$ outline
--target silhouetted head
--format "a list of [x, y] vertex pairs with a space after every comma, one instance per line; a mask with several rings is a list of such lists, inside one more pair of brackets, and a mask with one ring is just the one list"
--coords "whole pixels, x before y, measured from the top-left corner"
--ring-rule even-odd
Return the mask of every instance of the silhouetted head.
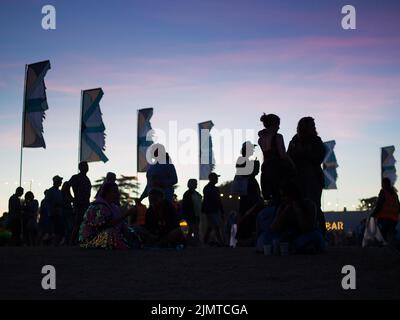
[[17, 187], [19, 188], [16, 188], [15, 194], [17, 197], [21, 197], [24, 193], [24, 189], [21, 187]]
[[59, 188], [62, 184], [62, 182], [63, 178], [57, 175], [53, 177], [53, 186], [57, 188]]
[[117, 179], [116, 174], [112, 172], [108, 172], [105, 179], [106, 182], [111, 182], [115, 183]]
[[266, 129], [269, 129], [277, 132], [279, 130], [280, 124], [280, 117], [274, 114], [270, 114], [266, 115], [265, 113], [261, 116], [260, 121], [264, 123], [263, 124]]
[[189, 179], [187, 185], [188, 189], [191, 190], [195, 190], [197, 188], [198, 184], [197, 180], [195, 179]]
[[254, 154], [254, 150], [256, 146], [256, 145], [250, 142], [251, 141], [247, 141], [242, 144], [241, 153], [241, 155], [244, 157], [250, 157]]
[[83, 161], [79, 163], [78, 168], [80, 172], [81, 173], [85, 174], [89, 171], [89, 167], [87, 162], [85, 161]]
[[209, 182], [214, 185], [216, 185], [218, 183], [220, 175], [216, 174], [215, 172], [211, 172], [208, 177], [209, 178]]
[[298, 123], [297, 129], [297, 133], [300, 138], [302, 140], [317, 136], [318, 134], [316, 130], [315, 120], [311, 117], [303, 117]]
[[119, 201], [120, 195], [119, 189], [117, 184], [115, 183], [110, 183], [105, 183], [102, 188], [100, 194], [99, 194], [102, 199], [109, 203], [116, 203]]
[[25, 201], [30, 201], [34, 200], [34, 194], [30, 191], [29, 191], [25, 193]]
[[150, 190], [148, 198], [149, 198], [149, 203], [151, 207], [156, 208], [161, 204], [164, 199], [164, 193], [161, 189], [157, 188], [152, 188], [154, 189]]

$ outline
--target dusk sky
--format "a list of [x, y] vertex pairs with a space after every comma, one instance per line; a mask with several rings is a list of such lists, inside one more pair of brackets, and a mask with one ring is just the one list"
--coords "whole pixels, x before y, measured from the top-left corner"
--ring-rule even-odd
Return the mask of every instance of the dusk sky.
[[[0, 189], [0, 213], [7, 210], [8, 198], [15, 190], [19, 175], [19, 164], [24, 72], [24, 65], [49, 59], [52, 67], [46, 77], [47, 94], [49, 107], [44, 124], [44, 133], [47, 149], [24, 149], [24, 188], [29, 189], [28, 181], [33, 181], [32, 190], [41, 201], [44, 189], [51, 186], [51, 179], [56, 173], [67, 179], [76, 172], [78, 153], [78, 131], [81, 89], [102, 87], [105, 95], [100, 103], [106, 128], [106, 152], [110, 162], [91, 164], [89, 175], [92, 181], [110, 171], [127, 175], [136, 175], [136, 132], [137, 108], [154, 107], [153, 127], [167, 131], [169, 121], [176, 121], [179, 129], [196, 130], [199, 122], [213, 120], [216, 130], [254, 130], [255, 138], [262, 126], [259, 120], [262, 113], [277, 113], [281, 118], [281, 131], [287, 145], [295, 133], [297, 122], [303, 116], [315, 117], [318, 132], [324, 141], [336, 140], [336, 154], [338, 161], [338, 190], [324, 191], [324, 207], [326, 211], [345, 206], [350, 210], [362, 198], [377, 195], [380, 187], [380, 147], [391, 145], [400, 148], [400, 2], [383, 0], [255, 1], [224, 0], [78, 1], [1, 1], [0, 15], [0, 156], [1, 160]], [[198, 178], [198, 164], [180, 164], [176, 152], [170, 150], [179, 178], [178, 196], [182, 195], [188, 178]], [[229, 163], [217, 163], [215, 171], [221, 174], [221, 182], [233, 179], [235, 159], [240, 151], [240, 140], [234, 147]], [[343, 30], [341, 26], [341, 8], [347, 4], [354, 5], [357, 15], [357, 30]], [[57, 30], [42, 30], [42, 6], [50, 4], [56, 8]], [[143, 189], [146, 175], [139, 174]], [[217, 143], [216, 158], [222, 156]], [[258, 149], [257, 158], [263, 158]]]

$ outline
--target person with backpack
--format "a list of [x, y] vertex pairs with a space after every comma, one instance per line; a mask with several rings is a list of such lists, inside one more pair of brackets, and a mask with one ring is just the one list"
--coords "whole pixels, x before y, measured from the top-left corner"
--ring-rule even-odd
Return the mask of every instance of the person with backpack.
[[396, 189], [393, 186], [389, 178], [382, 178], [382, 188], [379, 194], [378, 198], [377, 203], [371, 215], [373, 217], [377, 219], [378, 226], [385, 241], [389, 243], [395, 238], [396, 234], [396, 227], [398, 222], [400, 210], [400, 204]]

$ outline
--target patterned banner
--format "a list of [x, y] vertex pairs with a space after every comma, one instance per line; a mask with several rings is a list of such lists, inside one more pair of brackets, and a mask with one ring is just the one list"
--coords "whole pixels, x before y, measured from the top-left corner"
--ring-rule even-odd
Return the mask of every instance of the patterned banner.
[[396, 161], [394, 157], [395, 147], [393, 146], [386, 146], [388, 147], [383, 147], [381, 153], [381, 177], [384, 178], [388, 178], [392, 181], [393, 186], [397, 179], [396, 169], [395, 167]]
[[102, 118], [102, 114], [99, 103], [104, 94], [103, 90], [100, 88], [93, 89], [82, 91], [82, 101], [81, 130], [80, 161], [93, 162], [100, 161], [107, 162], [108, 160], [103, 151], [105, 150], [105, 127]]
[[202, 180], [208, 180], [208, 176], [213, 170], [215, 166], [215, 161], [213, 153], [212, 136], [211, 138], [210, 132], [214, 125], [212, 121], [203, 122], [198, 124], [199, 132], [199, 179]]
[[45, 118], [45, 112], [48, 108], [46, 93], [46, 89], [44, 79], [47, 72], [51, 67], [50, 62], [48, 60], [28, 65], [26, 71], [25, 86], [23, 128], [23, 147], [32, 148], [46, 148], [46, 146], [43, 135], [43, 121]]
[[325, 184], [324, 189], [328, 190], [331, 189], [337, 189], [337, 187], [336, 182], [338, 177], [337, 172], [338, 165], [336, 157], [334, 152], [334, 148], [336, 144], [336, 143], [333, 139], [332, 141], [328, 141], [324, 143], [325, 149], [326, 149], [326, 153], [325, 158], [323, 162], [323, 169], [325, 181]]
[[152, 135], [152, 129], [150, 121], [153, 115], [153, 108], [142, 109], [138, 110], [137, 138], [137, 172], [146, 172], [149, 165], [146, 156], [148, 148], [153, 144]]

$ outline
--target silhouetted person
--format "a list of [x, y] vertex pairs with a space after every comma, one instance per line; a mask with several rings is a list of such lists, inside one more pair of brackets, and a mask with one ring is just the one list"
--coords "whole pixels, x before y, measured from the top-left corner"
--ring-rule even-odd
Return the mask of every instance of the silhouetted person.
[[175, 167], [172, 163], [168, 153], [165, 150], [164, 146], [160, 144], [154, 144], [151, 149], [154, 150], [154, 163], [150, 164], [146, 173], [147, 183], [146, 187], [141, 196], [139, 201], [141, 201], [148, 196], [149, 191], [155, 188], [159, 188], [163, 191], [166, 200], [172, 202], [174, 193], [174, 186], [178, 181], [176, 172]]
[[389, 178], [382, 178], [382, 188], [379, 194], [377, 203], [373, 211], [372, 216], [377, 218], [379, 228], [385, 241], [390, 242], [395, 239], [396, 233], [396, 228], [400, 212], [400, 204], [396, 189], [393, 186]]
[[256, 145], [252, 144], [249, 140], [242, 144], [241, 155], [238, 159], [236, 163], [236, 174], [235, 178], [238, 177], [245, 183], [245, 192], [240, 194], [239, 211], [239, 215], [242, 216], [252, 207], [260, 200], [261, 196], [260, 188], [258, 183], [255, 177], [259, 174], [260, 168], [260, 164], [258, 160], [252, 160], [248, 159], [254, 154], [254, 148]]
[[126, 220], [133, 211], [128, 211], [121, 215], [120, 208], [114, 204], [119, 200], [120, 194], [118, 187], [116, 183], [105, 183], [99, 195], [95, 201], [91, 203], [85, 215], [80, 228], [79, 237], [79, 242], [81, 247], [88, 248], [117, 249], [128, 249], [133, 247], [134, 234], [128, 229]]
[[187, 243], [179, 224], [179, 217], [173, 204], [169, 201], [165, 199], [162, 189], [154, 188], [149, 193], [149, 207], [146, 213], [145, 232], [143, 236], [148, 245], [154, 245], [164, 247], [175, 247], [178, 245]]
[[196, 179], [189, 179], [187, 184], [188, 190], [184, 193], [182, 201], [182, 212], [184, 219], [188, 222], [189, 226], [189, 235], [194, 237], [197, 240], [199, 240], [199, 229], [201, 212], [202, 200], [202, 196], [196, 191], [198, 184]]
[[215, 186], [218, 182], [218, 177], [220, 176], [213, 172], [209, 174], [209, 183], [204, 187], [203, 192], [202, 212], [206, 215], [207, 219], [207, 229], [204, 238], [204, 242], [208, 245], [210, 235], [214, 231], [217, 237], [218, 245], [223, 246], [223, 237], [221, 231], [222, 220], [224, 215], [224, 209], [222, 203], [219, 188]]
[[102, 184], [97, 192], [95, 196], [95, 198], [97, 198], [101, 192], [103, 187], [105, 183], [116, 183], [117, 179], [116, 174], [112, 172], [108, 172]]
[[324, 187], [324, 176], [322, 166], [326, 151], [323, 143], [316, 130], [314, 119], [311, 117], [304, 117], [299, 121], [296, 134], [291, 141], [288, 148], [288, 154], [295, 164], [297, 175], [297, 180], [305, 198], [314, 201], [318, 209], [318, 219], [321, 230], [324, 235], [326, 231], [324, 215], [321, 210], [321, 201], [322, 191]]
[[286, 152], [283, 136], [278, 133], [280, 126], [280, 118], [274, 114], [264, 114], [260, 119], [265, 128], [258, 133], [259, 137], [258, 143], [260, 146], [263, 153], [263, 163], [261, 167], [261, 184], [262, 194], [265, 200], [273, 199], [275, 203], [279, 203], [279, 189], [290, 174], [289, 170], [291, 169], [291, 161], [287, 155]]
[[51, 235], [53, 240], [53, 244], [58, 245], [64, 236], [65, 234], [64, 230], [63, 209], [63, 199], [62, 194], [60, 188], [61, 187], [63, 178], [57, 175], [53, 177], [53, 186], [48, 190], [47, 195], [47, 208], [49, 216]]
[[318, 225], [318, 209], [312, 200], [304, 198], [300, 189], [296, 182], [288, 182], [281, 188], [282, 196], [282, 200], [275, 217], [270, 228], [273, 235], [272, 239], [288, 243], [293, 252], [298, 253], [317, 253], [324, 250], [325, 243], [320, 229]]
[[68, 181], [67, 181], [63, 183], [61, 190], [63, 202], [62, 214], [65, 228], [65, 243], [70, 243], [72, 231], [74, 226], [74, 215], [72, 203], [73, 203], [73, 198], [70, 191], [70, 185]]
[[48, 190], [44, 190], [44, 197], [41, 202], [40, 204], [39, 213], [39, 233], [38, 240], [39, 244], [42, 244], [48, 241], [51, 233], [50, 219], [49, 215], [48, 196]]
[[23, 187], [18, 187], [13, 195], [9, 198], [8, 209], [8, 213], [9, 211], [7, 226], [8, 224], [8, 229], [12, 232], [12, 236], [10, 240], [12, 245], [20, 245], [21, 241], [22, 223], [22, 206], [20, 197], [23, 195], [24, 191]]
[[81, 224], [83, 220], [84, 215], [89, 206], [90, 202], [91, 189], [92, 187], [90, 180], [87, 176], [89, 169], [87, 162], [83, 161], [79, 163], [79, 173], [72, 176], [69, 182], [73, 192], [73, 204], [75, 220], [74, 225], [71, 236], [71, 244], [76, 244], [79, 230]]
[[23, 206], [22, 211], [23, 209], [23, 222], [24, 242], [30, 246], [35, 246], [38, 232], [38, 226], [37, 221], [39, 205], [38, 201], [34, 198], [34, 194], [29, 190], [25, 195]]

